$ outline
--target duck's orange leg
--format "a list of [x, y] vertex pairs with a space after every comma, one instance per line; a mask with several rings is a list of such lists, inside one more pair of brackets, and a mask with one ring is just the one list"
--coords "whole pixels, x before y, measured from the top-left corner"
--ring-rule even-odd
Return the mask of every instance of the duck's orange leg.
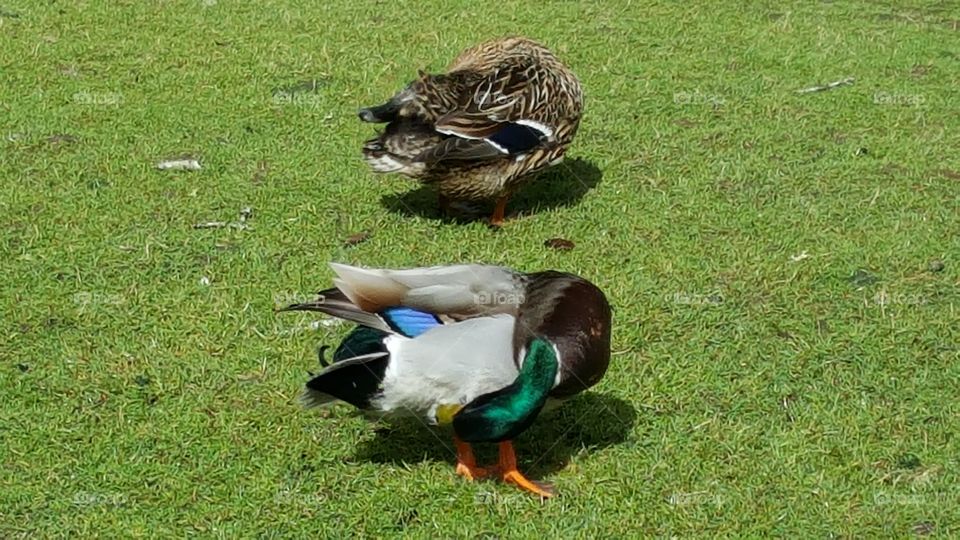
[[486, 477], [490, 474], [487, 469], [477, 466], [475, 458], [471, 446], [467, 443], [462, 441], [458, 438], [454, 436], [454, 442], [456, 446], [457, 458], [456, 473], [470, 481]]
[[497, 199], [494, 211], [490, 220], [490, 225], [493, 227], [501, 227], [503, 224], [507, 201], [509, 199], [505, 196], [497, 198]]
[[504, 441], [499, 444], [499, 470], [502, 478], [505, 482], [513, 484], [524, 490], [538, 495], [542, 498], [548, 498], [555, 495], [554, 489], [548, 484], [529, 480], [517, 470], [515, 453], [511, 441]]

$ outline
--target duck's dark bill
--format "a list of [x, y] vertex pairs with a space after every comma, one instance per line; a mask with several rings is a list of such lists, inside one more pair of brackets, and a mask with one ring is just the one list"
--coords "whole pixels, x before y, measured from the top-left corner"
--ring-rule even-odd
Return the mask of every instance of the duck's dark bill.
[[370, 123], [383, 123], [392, 121], [396, 116], [400, 109], [399, 105], [393, 99], [381, 105], [360, 109], [357, 114], [362, 121]]

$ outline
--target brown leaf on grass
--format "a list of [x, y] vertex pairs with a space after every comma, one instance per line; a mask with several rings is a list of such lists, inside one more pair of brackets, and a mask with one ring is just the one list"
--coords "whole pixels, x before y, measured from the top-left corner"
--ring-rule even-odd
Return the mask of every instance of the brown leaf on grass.
[[544, 242], [544, 246], [550, 248], [560, 251], [568, 251], [572, 250], [575, 246], [574, 242], [570, 240], [558, 237], [549, 239]]
[[344, 247], [349, 247], [357, 245], [366, 241], [373, 235], [369, 232], [363, 231], [351, 235], [346, 238], [344, 242]]
[[55, 145], [72, 144], [78, 141], [77, 137], [69, 134], [59, 133], [48, 137], [46, 140], [47, 143], [51, 145]]
[[283, 95], [287, 96], [306, 92], [315, 93], [323, 86], [330, 82], [331, 78], [325, 74], [317, 77], [296, 82], [292, 84], [275, 88], [272, 90], [273, 96]]
[[955, 180], [960, 180], [960, 173], [949, 169], [942, 169], [938, 172], [944, 177]]
[[252, 178], [252, 182], [254, 185], [258, 185], [262, 184], [266, 177], [269, 170], [269, 164], [265, 161], [262, 160], [257, 163], [256, 169], [254, 173]]
[[910, 172], [907, 168], [902, 166], [895, 163], [886, 163], [880, 170], [881, 173], [891, 176], [904, 175]]
[[831, 329], [829, 324], [827, 320], [823, 319], [818, 319], [816, 322], [816, 329], [819, 334], [826, 334], [830, 333]]
[[72, 64], [61, 64], [58, 68], [60, 73], [67, 76], [75, 78], [79, 76], [79, 72], [76, 65]]

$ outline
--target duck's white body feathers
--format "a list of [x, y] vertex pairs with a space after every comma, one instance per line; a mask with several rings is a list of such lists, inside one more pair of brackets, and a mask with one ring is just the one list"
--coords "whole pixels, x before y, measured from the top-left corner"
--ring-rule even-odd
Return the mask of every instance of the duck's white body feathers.
[[436, 419], [436, 407], [441, 404], [466, 404], [479, 396], [510, 385], [518, 374], [512, 343], [515, 319], [511, 315], [502, 314], [466, 320], [436, 327], [413, 339], [398, 335], [388, 336], [385, 341], [390, 358], [382, 384], [382, 394], [372, 401], [373, 408], [383, 413], [412, 414], [423, 417], [433, 424]]

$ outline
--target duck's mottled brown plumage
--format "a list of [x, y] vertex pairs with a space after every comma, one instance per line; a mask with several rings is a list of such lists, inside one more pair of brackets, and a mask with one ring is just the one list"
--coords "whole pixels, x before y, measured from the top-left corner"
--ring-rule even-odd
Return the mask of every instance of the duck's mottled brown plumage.
[[449, 199], [473, 201], [508, 197], [523, 182], [562, 158], [577, 132], [583, 108], [583, 96], [578, 79], [555, 55], [542, 45], [526, 38], [511, 37], [491, 41], [466, 49], [452, 62], [445, 74], [420, 73], [417, 79], [383, 105], [361, 110], [360, 117], [366, 121], [388, 123], [385, 130], [365, 143], [363, 151], [366, 160], [376, 172], [397, 172], [436, 185], [441, 196]]

